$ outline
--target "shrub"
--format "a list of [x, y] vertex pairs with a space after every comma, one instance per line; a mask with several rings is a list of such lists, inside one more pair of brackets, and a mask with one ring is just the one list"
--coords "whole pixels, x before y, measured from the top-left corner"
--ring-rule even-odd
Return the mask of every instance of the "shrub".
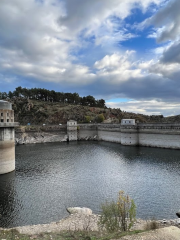
[[126, 195], [125, 195], [123, 191], [120, 191], [119, 194], [117, 202], [111, 201], [101, 205], [102, 212], [100, 217], [99, 224], [100, 228], [105, 228], [108, 232], [123, 231], [129, 231], [130, 229], [133, 225], [136, 219], [135, 220], [136, 214], [136, 206], [133, 200], [128, 197], [130, 196]]
[[85, 118], [84, 122], [86, 123], [90, 123], [91, 122], [91, 118], [92, 117], [88, 116], [83, 117]]
[[158, 222], [154, 219], [153, 220], [146, 222], [145, 229], [146, 230], [154, 230], [159, 228], [159, 226]]
[[104, 115], [103, 114], [99, 114], [97, 117], [97, 119], [96, 119], [98, 123], [100, 123], [104, 121], [105, 119]]

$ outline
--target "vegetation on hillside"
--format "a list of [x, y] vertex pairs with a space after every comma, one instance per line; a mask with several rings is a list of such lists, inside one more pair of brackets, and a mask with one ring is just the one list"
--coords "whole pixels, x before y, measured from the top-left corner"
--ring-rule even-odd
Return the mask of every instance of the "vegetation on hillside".
[[15, 121], [20, 123], [22, 125], [27, 125], [29, 122], [31, 125], [50, 124], [54, 124], [65, 123], [71, 119], [75, 120], [79, 123], [96, 123], [100, 122], [109, 123], [120, 123], [123, 118], [127, 119], [131, 118], [135, 119], [140, 122], [147, 122], [148, 116], [121, 111], [120, 109], [104, 108], [93, 107], [56, 102], [47, 102], [38, 100], [18, 98], [15, 98], [11, 100], [15, 115]]
[[105, 106], [105, 101], [104, 99], [96, 100], [93, 96], [89, 95], [85, 97], [80, 97], [78, 93], [69, 93], [57, 92], [53, 90], [49, 90], [40, 88], [33, 88], [29, 89], [20, 87], [17, 87], [13, 92], [9, 91], [8, 93], [4, 92], [0, 92], [0, 99], [13, 99], [17, 98], [26, 99], [38, 100], [48, 102], [57, 102], [66, 104], [70, 104], [86, 106], [103, 108], [107, 106]]
[[19, 122], [22, 125], [26, 125], [30, 123], [34, 125], [44, 124], [54, 124], [65, 123], [71, 119], [78, 121], [78, 123], [97, 123], [101, 122], [108, 123], [120, 123], [122, 119], [134, 119], [140, 123], [180, 123], [180, 115], [168, 117], [163, 117], [163, 115], [151, 115], [137, 114], [130, 112], [122, 111], [118, 107], [117, 109], [107, 108], [103, 99], [97, 100], [92, 96], [80, 97], [78, 93], [66, 93], [51, 91], [46, 89], [36, 88], [29, 89], [18, 87], [13, 92], [9, 91], [8, 93], [4, 92], [0, 92], [0, 99], [6, 100], [12, 102], [15, 113], [15, 121]]

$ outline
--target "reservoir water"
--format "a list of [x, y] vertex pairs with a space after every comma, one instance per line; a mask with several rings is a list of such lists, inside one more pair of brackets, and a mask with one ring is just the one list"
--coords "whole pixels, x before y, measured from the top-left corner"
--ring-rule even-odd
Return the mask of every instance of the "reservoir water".
[[123, 190], [133, 198], [137, 206], [137, 217], [145, 219], [152, 218], [161, 219], [165, 218], [167, 219], [176, 218], [175, 212], [180, 209], [180, 150], [174, 150], [155, 148], [137, 147], [123, 146], [119, 144], [106, 142], [71, 142], [69, 143], [51, 143], [31, 145], [21, 145], [16, 147], [16, 171], [5, 175], [0, 175], [0, 227], [9, 227], [45, 223], [49, 223], [53, 221], [57, 221], [67, 216], [66, 207], [72, 206], [89, 207], [96, 213], [100, 213], [100, 205], [107, 200], [116, 199], [119, 190]]

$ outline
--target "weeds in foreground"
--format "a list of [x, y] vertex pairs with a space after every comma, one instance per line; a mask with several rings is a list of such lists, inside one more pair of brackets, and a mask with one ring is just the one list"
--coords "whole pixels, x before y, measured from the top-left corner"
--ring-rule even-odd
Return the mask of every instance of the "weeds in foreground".
[[100, 217], [99, 224], [100, 228], [105, 230], [110, 233], [115, 232], [125, 232], [130, 230], [136, 220], [136, 206], [133, 200], [129, 198], [129, 196], [124, 194], [124, 191], [120, 191], [118, 197], [117, 202], [111, 201], [101, 205], [102, 212]]
[[145, 229], [147, 231], [151, 230], [155, 230], [159, 228], [159, 226], [158, 222], [154, 219], [150, 221], [148, 221], [146, 222]]
[[109, 234], [105, 233], [86, 231], [64, 231], [57, 233], [44, 233], [33, 235], [28, 235], [20, 234], [18, 231], [14, 230], [0, 230], [0, 239], [13, 240], [59, 240], [107, 240], [120, 238], [127, 235], [132, 235], [142, 232], [144, 232], [139, 230], [130, 232], [125, 232], [121, 233], [117, 232]]

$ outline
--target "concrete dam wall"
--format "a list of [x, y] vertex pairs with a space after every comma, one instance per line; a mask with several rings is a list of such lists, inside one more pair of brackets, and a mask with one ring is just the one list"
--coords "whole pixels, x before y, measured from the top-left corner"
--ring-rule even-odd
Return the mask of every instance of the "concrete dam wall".
[[79, 140], [86, 139], [84, 140], [91, 139], [95, 139], [99, 140], [119, 143], [123, 145], [142, 146], [156, 147], [165, 148], [180, 149], [180, 124], [141, 124], [131, 125], [127, 126], [119, 124], [78, 124], [79, 128], [77, 137]]
[[56, 142], [80, 140], [92, 140], [114, 142], [124, 145], [157, 147], [164, 148], [180, 149], [180, 124], [145, 124], [127, 125], [115, 124], [78, 124], [74, 121], [70, 121], [68, 125], [60, 126], [50, 126], [42, 127], [37, 131], [29, 130], [25, 130], [24, 132], [16, 130], [15, 139], [17, 144], [39, 143], [48, 142]]

